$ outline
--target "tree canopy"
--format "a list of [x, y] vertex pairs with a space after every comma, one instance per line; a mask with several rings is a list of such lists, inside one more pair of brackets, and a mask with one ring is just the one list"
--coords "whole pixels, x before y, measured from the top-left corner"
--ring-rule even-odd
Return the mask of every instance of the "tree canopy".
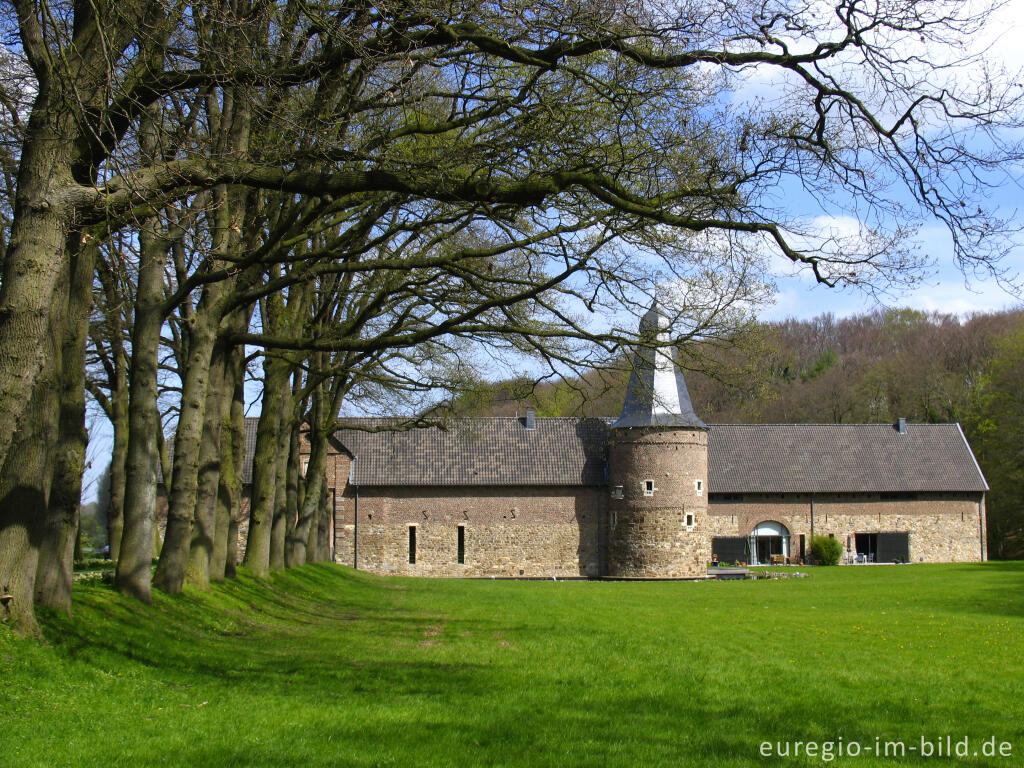
[[[602, 364], [634, 340], [632, 314], [661, 286], [671, 297], [681, 336], [697, 339], [728, 335], [771, 289], [765, 263], [771, 254], [808, 270], [823, 284], [877, 289], [914, 279], [919, 262], [909, 245], [916, 223], [938, 221], [946, 227], [960, 266], [998, 272], [1012, 232], [985, 193], [1022, 154], [1009, 138], [1021, 124], [1020, 89], [1011, 75], [988, 66], [982, 49], [960, 46], [980, 32], [995, 5], [909, 0], [670, 0], [666, 2], [419, 2], [382, 5], [333, 0], [204, 2], [8, 0], [0, 17], [4, 48], [0, 97], [5, 196], [0, 204], [0, 580], [13, 594], [11, 616], [31, 631], [31, 602], [67, 605], [58, 573], [77, 514], [75, 482], [84, 457], [82, 416], [87, 385], [120, 427], [115, 520], [123, 520], [118, 586], [146, 600], [158, 476], [169, 484], [170, 512], [156, 583], [175, 592], [190, 572], [202, 586], [212, 537], [228, 525], [239, 496], [223, 486], [238, 469], [238, 397], [250, 352], [261, 355], [266, 416], [261, 446], [287, 458], [259, 463], [260, 501], [250, 528], [251, 566], [258, 574], [309, 528], [321, 490], [299, 482], [293, 446], [302, 419], [322, 447], [341, 402], [357, 393], [425, 392], [473, 378], [469, 349], [530, 355], [553, 370]], [[786, 208], [800, 194], [824, 214], [850, 214], [857, 226], [844, 236]], [[174, 466], [163, 449], [157, 404], [162, 386], [175, 412]], [[110, 336], [88, 343], [104, 376], [85, 378], [87, 331], [94, 301], [93, 330]], [[754, 80], [772, 83], [760, 97], [743, 91]], [[34, 594], [38, 569], [50, 586]], [[39, 525], [53, 535], [41, 546]]]

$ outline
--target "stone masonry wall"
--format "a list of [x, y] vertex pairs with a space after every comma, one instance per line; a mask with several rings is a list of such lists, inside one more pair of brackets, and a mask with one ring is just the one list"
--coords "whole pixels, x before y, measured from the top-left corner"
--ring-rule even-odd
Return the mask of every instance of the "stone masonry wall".
[[[976, 562], [984, 559], [984, 501], [980, 494], [921, 493], [913, 500], [883, 501], [878, 493], [814, 495], [814, 534], [833, 535], [846, 547], [849, 536], [851, 550], [855, 552], [854, 534], [859, 533], [908, 532], [911, 562]], [[804, 535], [809, 550], [811, 533], [811, 496], [807, 494], [743, 494], [742, 500], [710, 500], [709, 507], [712, 536], [748, 536], [759, 523], [773, 521], [783, 524], [791, 534], [790, 553], [797, 557], [800, 534]]]
[[[571, 577], [599, 575], [599, 532], [604, 506], [605, 488], [584, 487], [569, 488], [385, 487], [381, 488], [360, 488], [357, 494], [351, 487], [338, 497], [335, 522], [336, 562], [378, 573], [429, 576], [482, 576]], [[409, 563], [409, 528], [416, 529], [416, 563]], [[464, 564], [457, 563], [458, 527], [464, 527]], [[358, 528], [358, 552], [354, 543]]]
[[[622, 498], [612, 498], [609, 502], [608, 575], [636, 577], [696, 577], [705, 575], [711, 549], [710, 543], [711, 533], [707, 512], [707, 433], [703, 430], [672, 429], [643, 427], [614, 430], [609, 453], [610, 489], [621, 487]], [[645, 488], [650, 481], [654, 489]], [[691, 515], [692, 525], [686, 525]]]
[[[706, 465], [686, 452], [700, 449], [699, 441], [663, 437], [643, 444], [624, 474], [613, 473], [609, 484], [623, 484], [623, 499], [610, 501], [608, 487], [400, 488], [363, 488], [359, 493], [358, 552], [356, 545], [356, 491], [347, 484], [352, 461], [346, 454], [333, 451], [327, 462], [327, 484], [334, 501], [333, 555], [335, 562], [379, 573], [439, 576], [595, 576], [616, 567], [622, 575], [676, 576], [701, 575], [710, 556], [712, 536], [747, 536], [760, 522], [773, 521], [783, 524], [791, 534], [790, 554], [798, 556], [801, 533], [809, 549], [811, 530], [811, 496], [807, 494], [743, 494], [741, 498], [707, 498]], [[920, 493], [915, 500], [883, 501], [877, 493], [814, 495], [814, 532], [834, 535], [843, 545], [857, 533], [908, 532], [911, 562], [970, 562], [984, 560], [984, 498], [979, 494]], [[249, 487], [245, 488], [238, 532], [238, 558], [244, 555], [248, 525]], [[417, 563], [408, 563], [408, 526], [417, 528]], [[465, 526], [465, 564], [457, 564], [457, 526]], [[158, 496], [158, 528], [161, 539], [166, 525], [166, 496]], [[641, 481], [654, 478], [657, 489], [652, 497], [644, 497]], [[672, 457], [667, 467], [658, 464], [657, 452]], [[703, 479], [704, 493], [697, 497], [693, 481]], [[694, 514], [694, 528], [686, 530], [685, 514]]]

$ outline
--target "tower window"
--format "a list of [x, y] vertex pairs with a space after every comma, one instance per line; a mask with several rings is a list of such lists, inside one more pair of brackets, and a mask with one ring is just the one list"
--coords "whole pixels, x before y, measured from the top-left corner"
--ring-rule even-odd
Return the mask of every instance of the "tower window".
[[701, 479], [696, 479], [694, 482], [695, 491], [698, 496], [702, 495], [703, 487], [703, 483]]
[[686, 525], [687, 529], [692, 529], [694, 526], [694, 516], [691, 512], [686, 515]]
[[457, 564], [464, 564], [465, 560], [465, 526], [460, 525], [457, 529]]
[[611, 498], [616, 499], [623, 499], [624, 495], [624, 487], [621, 485], [616, 485], [612, 487]]
[[643, 491], [644, 495], [649, 497], [654, 495], [655, 488], [653, 479], [647, 479], [643, 481]]
[[408, 531], [408, 550], [409, 552], [408, 561], [411, 565], [416, 563], [416, 526], [409, 526]]

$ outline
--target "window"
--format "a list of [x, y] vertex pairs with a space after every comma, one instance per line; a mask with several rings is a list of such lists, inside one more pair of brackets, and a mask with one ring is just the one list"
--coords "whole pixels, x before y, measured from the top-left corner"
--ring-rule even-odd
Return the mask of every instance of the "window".
[[692, 529], [694, 526], [694, 516], [691, 512], [686, 515], [686, 525], [687, 529]]
[[647, 479], [643, 481], [644, 495], [649, 497], [654, 495], [655, 488], [653, 479]]
[[703, 484], [701, 479], [696, 479], [694, 482], [695, 491], [697, 496], [701, 496], [703, 489]]
[[457, 564], [465, 564], [465, 526], [461, 525], [457, 527]]
[[616, 499], [624, 499], [624, 487], [621, 485], [615, 485], [612, 489], [611, 494], [611, 498]]
[[610, 514], [610, 527], [614, 529], [617, 525], [617, 510], [612, 510]]
[[409, 526], [408, 531], [408, 540], [409, 556], [408, 561], [411, 565], [416, 563], [416, 526]]
[[856, 550], [858, 562], [876, 562], [878, 550], [878, 533], [854, 533], [854, 543]]

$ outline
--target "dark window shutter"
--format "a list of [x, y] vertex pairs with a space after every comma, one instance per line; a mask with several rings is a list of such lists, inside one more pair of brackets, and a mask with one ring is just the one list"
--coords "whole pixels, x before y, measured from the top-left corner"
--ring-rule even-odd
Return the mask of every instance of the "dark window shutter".
[[877, 533], [877, 562], [909, 562], [909, 534], [905, 532], [898, 533]]
[[712, 554], [718, 556], [718, 561], [723, 563], [744, 562], [748, 561], [747, 542], [747, 537], [713, 537], [712, 542]]

